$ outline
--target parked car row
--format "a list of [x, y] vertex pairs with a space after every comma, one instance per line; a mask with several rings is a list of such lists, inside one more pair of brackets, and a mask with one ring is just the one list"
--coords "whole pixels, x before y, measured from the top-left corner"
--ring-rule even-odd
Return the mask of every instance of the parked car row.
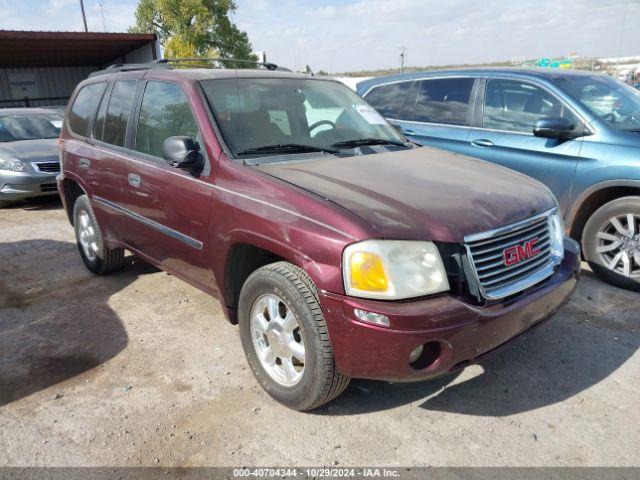
[[102, 276], [122, 268], [126, 249], [219, 299], [230, 322], [239, 324], [241, 341], [249, 364], [258, 381], [273, 398], [294, 409], [309, 411], [337, 397], [353, 378], [415, 381], [455, 371], [481, 360], [539, 327], [566, 301], [578, 282], [580, 259], [579, 244], [565, 236], [561, 208], [550, 190], [534, 179], [506, 168], [443, 150], [419, 146], [404, 137], [364, 100], [336, 81], [272, 70], [172, 69], [167, 63], [144, 66], [112, 68], [83, 81], [73, 94], [61, 134], [58, 188], [76, 235], [80, 256], [89, 270]]
[[429, 145], [486, 160], [521, 172], [541, 181], [555, 194], [565, 222], [567, 234], [582, 243], [584, 255], [594, 272], [612, 284], [633, 289], [640, 288], [640, 92], [606, 75], [575, 71], [555, 71], [547, 69], [469, 69], [431, 72], [371, 79], [358, 85], [357, 91], [408, 137], [421, 145]]

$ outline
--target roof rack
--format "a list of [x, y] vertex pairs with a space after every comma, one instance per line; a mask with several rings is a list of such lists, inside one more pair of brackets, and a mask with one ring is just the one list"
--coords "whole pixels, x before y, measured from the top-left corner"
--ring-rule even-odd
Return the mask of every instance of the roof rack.
[[130, 63], [132, 64], [121, 63], [110, 65], [102, 70], [91, 73], [90, 77], [112, 73], [156, 69], [172, 69], [172, 65], [176, 65], [206, 63], [208, 66], [187, 65], [193, 68], [225, 68], [224, 63], [232, 63], [248, 65], [255, 65], [271, 71], [285, 71], [290, 72], [291, 70], [277, 65], [273, 63], [224, 58], [181, 58], [177, 59], [166, 59], [156, 60], [150, 63]]

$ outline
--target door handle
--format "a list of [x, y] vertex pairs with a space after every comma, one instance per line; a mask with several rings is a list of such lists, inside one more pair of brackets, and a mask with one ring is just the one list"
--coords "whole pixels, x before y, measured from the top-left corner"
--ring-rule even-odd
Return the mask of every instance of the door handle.
[[408, 136], [414, 136], [418, 135], [412, 130], [403, 129], [402, 132], [403, 135]]
[[85, 158], [80, 158], [79, 161], [79, 166], [84, 169], [89, 169], [91, 161], [89, 159]]
[[128, 183], [132, 186], [138, 188], [141, 184], [141, 178], [138, 174], [129, 173], [128, 176]]
[[483, 147], [490, 147], [494, 146], [494, 143], [492, 141], [485, 139], [476, 139], [471, 142], [473, 145]]

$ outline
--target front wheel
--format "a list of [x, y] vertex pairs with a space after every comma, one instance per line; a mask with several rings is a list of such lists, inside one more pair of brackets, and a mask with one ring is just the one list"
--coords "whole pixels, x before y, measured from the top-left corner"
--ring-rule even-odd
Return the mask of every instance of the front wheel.
[[607, 203], [594, 212], [587, 222], [583, 234], [582, 243], [585, 257], [595, 274], [610, 284], [633, 290], [640, 290], [640, 197], [623, 197]]
[[313, 409], [332, 400], [345, 390], [350, 379], [337, 371], [325, 320], [319, 305], [316, 287], [304, 271], [288, 262], [278, 262], [258, 269], [247, 279], [241, 291], [239, 303], [239, 323], [242, 345], [250, 367], [260, 384], [274, 399], [295, 410], [305, 411]]

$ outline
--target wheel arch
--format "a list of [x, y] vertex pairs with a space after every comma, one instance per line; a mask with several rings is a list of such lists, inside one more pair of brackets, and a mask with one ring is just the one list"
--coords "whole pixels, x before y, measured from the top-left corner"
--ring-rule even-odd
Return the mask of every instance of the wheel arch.
[[573, 204], [566, 218], [566, 231], [571, 237], [579, 242], [581, 241], [584, 228], [589, 218], [594, 212], [605, 204], [616, 199], [628, 196], [640, 196], [640, 181], [620, 179], [622, 180], [612, 180], [603, 182], [593, 185], [584, 191]]
[[78, 182], [74, 179], [65, 176], [62, 180], [60, 185], [61, 189], [61, 194], [69, 222], [73, 225], [73, 214], [75, 203], [78, 197], [83, 195], [87, 195], [86, 189]]

